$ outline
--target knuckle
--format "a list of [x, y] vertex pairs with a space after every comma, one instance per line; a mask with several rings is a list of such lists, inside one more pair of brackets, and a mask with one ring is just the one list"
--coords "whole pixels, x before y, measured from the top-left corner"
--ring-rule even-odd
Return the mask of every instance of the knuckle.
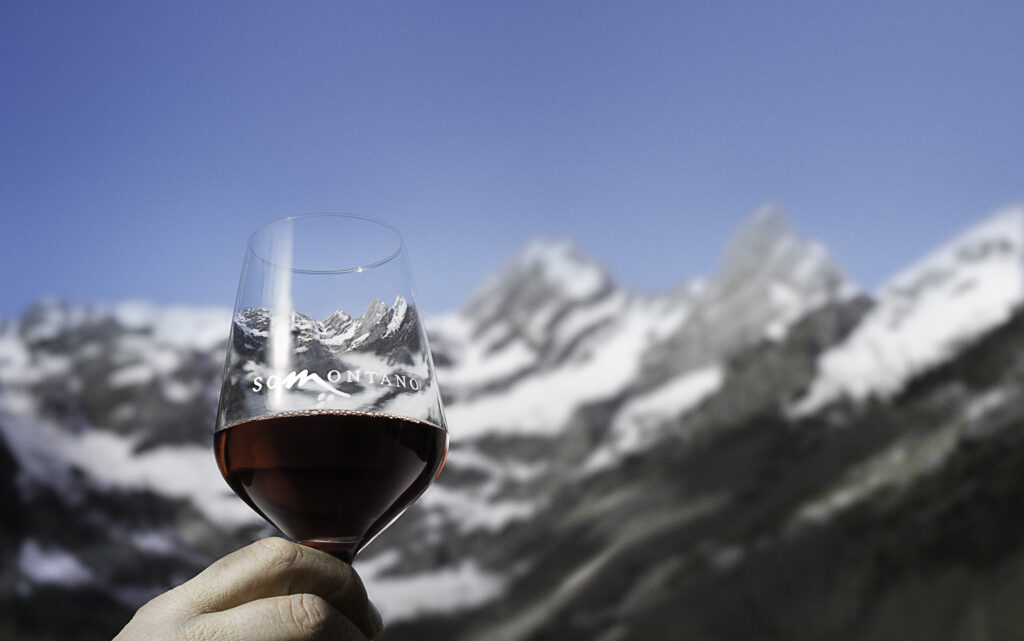
[[218, 638], [218, 630], [212, 625], [208, 619], [201, 617], [188, 620], [185, 624], [182, 637], [186, 641], [216, 641]]
[[214, 611], [215, 595], [210, 593], [209, 588], [202, 582], [194, 579], [181, 585], [164, 595], [174, 604], [173, 609], [180, 609], [188, 613], [206, 613]]
[[298, 560], [302, 552], [300, 546], [277, 537], [270, 537], [258, 541], [251, 546], [254, 553], [262, 563], [270, 567], [279, 566], [290, 566]]
[[302, 634], [313, 638], [329, 630], [332, 622], [332, 608], [327, 601], [315, 595], [303, 593], [303, 594], [294, 595], [286, 600], [287, 604], [286, 610], [283, 614], [287, 617], [287, 621], [295, 627]]

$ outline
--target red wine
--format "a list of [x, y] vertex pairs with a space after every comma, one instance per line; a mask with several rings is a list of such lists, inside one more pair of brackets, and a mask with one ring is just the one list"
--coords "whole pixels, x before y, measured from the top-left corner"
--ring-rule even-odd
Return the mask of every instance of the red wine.
[[385, 414], [316, 410], [269, 415], [231, 425], [215, 433], [215, 453], [220, 471], [232, 489], [256, 511], [292, 539], [329, 552], [350, 563], [355, 554], [400, 515], [419, 496], [440, 472], [447, 454], [449, 436], [442, 428], [414, 419]]

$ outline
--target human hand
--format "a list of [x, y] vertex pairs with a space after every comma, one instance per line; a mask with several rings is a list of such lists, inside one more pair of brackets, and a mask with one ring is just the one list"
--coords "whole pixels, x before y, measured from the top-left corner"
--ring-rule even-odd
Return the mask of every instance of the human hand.
[[334, 641], [374, 639], [384, 630], [380, 615], [369, 601], [361, 581], [351, 566], [323, 552], [277, 538], [266, 538], [234, 552], [215, 562], [191, 580], [155, 598], [140, 608], [114, 641]]

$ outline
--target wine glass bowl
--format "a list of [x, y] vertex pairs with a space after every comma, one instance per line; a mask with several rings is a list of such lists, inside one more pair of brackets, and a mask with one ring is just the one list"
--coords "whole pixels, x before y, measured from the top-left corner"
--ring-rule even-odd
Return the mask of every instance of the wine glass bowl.
[[401, 236], [392, 228], [374, 219], [340, 214], [313, 214], [282, 219], [261, 227], [250, 237], [235, 306], [213, 443], [220, 471], [232, 489], [258, 513], [292, 539], [330, 552], [348, 562], [405, 510], [437, 476], [448, 452], [448, 437], [440, 395]]

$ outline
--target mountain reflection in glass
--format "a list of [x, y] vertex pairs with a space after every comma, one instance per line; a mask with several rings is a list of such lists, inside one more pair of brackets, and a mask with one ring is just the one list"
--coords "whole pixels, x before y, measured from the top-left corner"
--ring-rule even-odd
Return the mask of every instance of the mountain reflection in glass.
[[412, 285], [406, 254], [400, 235], [385, 223], [362, 217], [337, 214], [314, 214], [277, 220], [259, 229], [250, 237], [233, 317], [213, 444], [221, 473], [233, 490], [253, 509], [295, 541], [329, 552], [348, 562], [390, 524], [427, 488], [442, 468], [448, 449], [448, 436], [431, 358]]

